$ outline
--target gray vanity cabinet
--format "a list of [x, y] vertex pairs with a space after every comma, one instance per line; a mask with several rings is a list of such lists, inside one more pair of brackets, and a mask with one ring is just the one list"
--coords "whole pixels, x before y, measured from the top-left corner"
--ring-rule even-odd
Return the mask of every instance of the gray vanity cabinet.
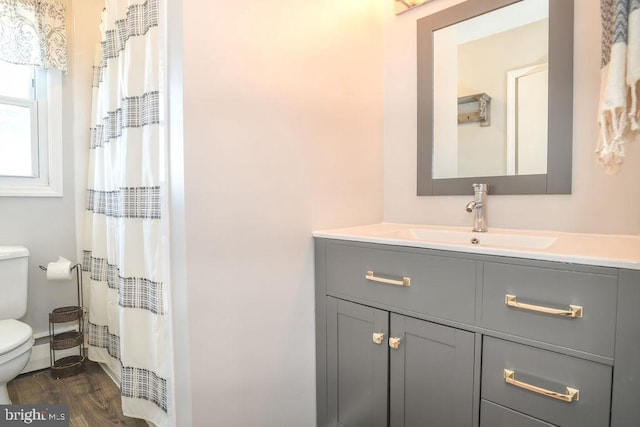
[[[483, 292], [482, 325], [488, 329], [507, 333], [513, 335], [545, 342], [613, 359], [614, 352], [617, 294], [617, 278], [608, 268], [603, 275], [593, 271], [588, 272], [565, 269], [492, 262], [483, 262]], [[560, 308], [577, 305], [585, 308], [578, 319], [569, 316], [551, 315], [538, 311], [556, 305]], [[528, 309], [511, 307], [505, 304], [505, 295], [512, 295], [515, 303], [532, 305]]]
[[[500, 339], [487, 336], [483, 340], [482, 398], [531, 416], [563, 427], [608, 426], [609, 422], [612, 371], [610, 366]], [[568, 393], [567, 387], [580, 391], [575, 401], [569, 402], [549, 397], [544, 391], [532, 392], [528, 386], [540, 387], [544, 390], [549, 390], [557, 396], [563, 396]], [[504, 379], [505, 368], [513, 372], [513, 379], [518, 385], [508, 384]]]
[[[316, 342], [318, 427], [400, 426], [473, 427], [623, 427], [640, 426], [640, 271], [584, 265], [319, 238], [315, 240], [316, 262]], [[392, 347], [389, 339], [400, 338]]]
[[327, 403], [328, 417], [326, 425], [337, 426], [359, 426], [382, 427], [387, 426], [388, 410], [388, 348], [386, 344], [389, 330], [389, 312], [333, 298], [326, 297], [327, 325], [327, 339], [326, 343], [328, 396]]
[[554, 427], [553, 425], [526, 415], [495, 404], [489, 401], [482, 400], [481, 407], [481, 426], [496, 427]]
[[[402, 251], [396, 254], [386, 250], [331, 243], [328, 250], [321, 252], [328, 268], [316, 270], [320, 276], [316, 302], [318, 315], [321, 309], [325, 316], [319, 316], [318, 335], [326, 338], [317, 342], [323, 349], [318, 355], [319, 371], [324, 373], [318, 380], [318, 426], [353, 427], [396, 427], [425, 426], [472, 427], [473, 410], [475, 351], [475, 334], [470, 332], [396, 313], [392, 308], [406, 306], [421, 312], [432, 311], [447, 317], [474, 320], [475, 263], [452, 258], [423, 256]], [[402, 281], [403, 275], [411, 275], [412, 284], [405, 286], [375, 280]], [[387, 304], [388, 309], [383, 310], [367, 305], [367, 299]], [[460, 307], [445, 304], [448, 298], [460, 299]]]
[[[456, 427], [470, 426], [472, 421], [473, 378], [474, 360], [474, 334], [331, 297], [326, 297], [327, 327], [327, 375], [328, 397], [327, 402], [328, 416], [326, 425], [344, 427], [422, 426], [426, 425]], [[397, 344], [391, 344], [393, 339], [398, 339]]]
[[390, 422], [389, 427], [432, 426], [465, 427], [472, 425], [473, 412], [474, 334], [454, 328], [391, 313], [391, 337], [401, 337], [401, 342], [397, 349], [390, 349]]

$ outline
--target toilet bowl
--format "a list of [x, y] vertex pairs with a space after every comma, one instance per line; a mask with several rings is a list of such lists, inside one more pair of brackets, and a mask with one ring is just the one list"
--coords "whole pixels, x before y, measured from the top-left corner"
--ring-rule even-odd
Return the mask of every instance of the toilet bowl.
[[0, 405], [7, 404], [11, 404], [7, 389], [7, 383], [16, 377], [25, 367], [29, 361], [34, 340], [32, 328], [28, 325], [22, 322], [12, 319], [0, 320]]
[[11, 404], [7, 390], [7, 383], [17, 376], [24, 368], [30, 359], [31, 351], [34, 341], [32, 327], [18, 320], [25, 316], [27, 310], [28, 288], [28, 261], [29, 253], [28, 249], [22, 246], [0, 246], [0, 307], [0, 404]]

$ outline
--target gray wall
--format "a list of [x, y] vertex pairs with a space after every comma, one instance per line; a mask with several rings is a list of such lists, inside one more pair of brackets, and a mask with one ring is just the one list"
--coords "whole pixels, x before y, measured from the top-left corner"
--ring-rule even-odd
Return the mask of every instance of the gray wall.
[[84, 204], [84, 191], [86, 180], [86, 164], [88, 156], [89, 122], [91, 103], [91, 82], [95, 45], [99, 40], [98, 26], [103, 5], [103, 0], [63, 0], [67, 7], [67, 32], [69, 47], [69, 71], [62, 76], [63, 197], [45, 198], [0, 197], [0, 245], [24, 244], [30, 251], [29, 268], [29, 292], [28, 311], [23, 320], [32, 326], [35, 333], [48, 332], [48, 314], [54, 307], [76, 304], [75, 279], [68, 282], [47, 282], [45, 273], [37, 268], [62, 256], [75, 262], [81, 262], [81, 249], [77, 242], [81, 242]]
[[62, 128], [63, 146], [63, 197], [0, 197], [0, 245], [24, 245], [30, 250], [29, 267], [29, 290], [28, 311], [23, 320], [33, 328], [35, 333], [48, 331], [48, 313], [55, 307], [76, 304], [76, 295], [75, 281], [63, 282], [48, 282], [45, 273], [39, 269], [37, 265], [45, 265], [61, 256], [77, 262], [76, 251], [74, 196], [74, 181], [72, 123], [72, 102], [70, 82], [72, 73], [63, 76], [63, 124]]

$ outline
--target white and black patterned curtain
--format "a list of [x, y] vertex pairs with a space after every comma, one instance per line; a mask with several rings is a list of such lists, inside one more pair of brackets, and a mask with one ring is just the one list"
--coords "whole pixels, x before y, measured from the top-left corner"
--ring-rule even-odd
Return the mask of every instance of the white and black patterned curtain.
[[0, 0], [0, 60], [14, 64], [38, 66], [48, 69], [53, 68], [63, 71], [67, 71], [67, 40], [65, 22], [65, 6], [56, 0]]
[[160, 133], [158, 0], [107, 0], [103, 11], [101, 55], [94, 70], [93, 89], [93, 108], [89, 156], [89, 170], [85, 219], [84, 273], [89, 285], [89, 310], [88, 337], [89, 359], [106, 364], [119, 376], [123, 410], [126, 416], [146, 419], [158, 426], [170, 425], [168, 382], [171, 372], [165, 338], [167, 311], [163, 262], [167, 249], [162, 242], [162, 210], [161, 185], [164, 168]]

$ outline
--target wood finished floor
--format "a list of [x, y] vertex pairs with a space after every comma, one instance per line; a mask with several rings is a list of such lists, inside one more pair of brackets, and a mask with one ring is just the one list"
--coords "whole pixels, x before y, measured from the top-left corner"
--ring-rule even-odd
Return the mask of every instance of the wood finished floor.
[[52, 378], [48, 369], [21, 375], [8, 384], [9, 396], [14, 404], [69, 404], [69, 413], [70, 427], [92, 427], [116, 425], [148, 427], [147, 423], [143, 420], [125, 417], [122, 412], [119, 389], [102, 369], [95, 362], [87, 362], [86, 371], [68, 378], [58, 379]]

